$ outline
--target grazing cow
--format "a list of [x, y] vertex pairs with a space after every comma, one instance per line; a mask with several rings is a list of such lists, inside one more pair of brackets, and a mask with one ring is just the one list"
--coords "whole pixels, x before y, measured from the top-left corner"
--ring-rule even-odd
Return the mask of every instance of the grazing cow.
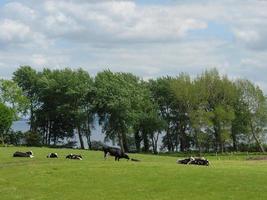
[[32, 151], [24, 152], [26, 153], [17, 151], [13, 154], [13, 157], [28, 157], [33, 158], [34, 156], [33, 157], [33, 152]]
[[71, 159], [82, 160], [82, 157], [83, 156], [74, 154], [70, 154], [66, 156], [67, 159]]
[[195, 158], [191, 156], [192, 157], [180, 160], [177, 160], [177, 163], [180, 164], [187, 164], [202, 165], [209, 166], [209, 161], [203, 157], [199, 158]]
[[105, 146], [103, 148], [104, 153], [104, 157], [105, 159], [107, 158], [107, 154], [108, 154], [115, 157], [115, 161], [119, 161], [122, 158], [124, 158], [128, 160], [130, 159], [128, 155], [122, 152], [121, 149], [113, 147]]
[[49, 153], [47, 156], [47, 158], [58, 158], [58, 154], [56, 153]]

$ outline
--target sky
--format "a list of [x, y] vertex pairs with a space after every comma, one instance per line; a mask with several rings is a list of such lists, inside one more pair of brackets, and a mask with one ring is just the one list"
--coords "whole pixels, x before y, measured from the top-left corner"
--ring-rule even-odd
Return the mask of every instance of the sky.
[[16, 1], [0, 0], [0, 78], [11, 78], [14, 71], [21, 65], [29, 65], [38, 70], [45, 68], [58, 69], [69, 67], [75, 69], [80, 67], [86, 70], [93, 76], [98, 72], [107, 69], [114, 71], [131, 72], [146, 79], [169, 75], [174, 77], [183, 71], [195, 77], [206, 69], [217, 68], [221, 74], [227, 74], [231, 79], [242, 78], [248, 79], [259, 85], [267, 95], [267, 0], [150, 0], [124, 1], [100, 0], [24, 0]]

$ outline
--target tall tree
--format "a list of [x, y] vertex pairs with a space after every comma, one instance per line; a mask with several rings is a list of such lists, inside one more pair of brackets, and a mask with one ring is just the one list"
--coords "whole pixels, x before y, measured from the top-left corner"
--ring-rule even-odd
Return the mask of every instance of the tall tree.
[[172, 111], [173, 101], [173, 94], [171, 91], [170, 85], [173, 78], [169, 77], [163, 77], [155, 80], [151, 80], [149, 81], [149, 85], [152, 95], [151, 94], [152, 101], [156, 103], [158, 105], [159, 109], [159, 114], [162, 119], [165, 120], [166, 124], [165, 135], [163, 138], [163, 146], [167, 148], [169, 152], [170, 151], [174, 151], [175, 144], [174, 140], [172, 126], [173, 128], [173, 119], [174, 115]]
[[174, 114], [173, 120], [175, 137], [175, 142], [176, 150], [178, 150], [178, 144], [180, 147], [180, 151], [184, 151], [190, 147], [189, 140], [189, 135], [190, 121], [189, 114], [192, 108], [193, 96], [193, 85], [191, 81], [190, 76], [182, 73], [174, 79], [172, 80], [171, 85], [171, 91], [174, 95], [172, 107], [172, 111]]
[[36, 121], [34, 114], [35, 114], [35, 110], [37, 109], [38, 105], [38, 96], [37, 92], [38, 92], [37, 82], [39, 77], [37, 72], [32, 67], [28, 66], [22, 66], [16, 70], [13, 74], [13, 79], [18, 85], [22, 90], [25, 97], [26, 96], [28, 98], [29, 102], [29, 106], [30, 124], [30, 130], [33, 132], [35, 132], [37, 127], [36, 126], [34, 122]]
[[262, 152], [265, 152], [265, 150], [263, 146], [262, 147], [261, 137], [264, 135], [267, 122], [267, 105], [266, 98], [263, 94], [262, 90], [257, 86], [254, 85], [254, 84], [247, 80], [240, 80], [236, 83], [241, 95], [241, 100], [244, 104], [246, 109], [246, 113], [248, 118], [248, 126], [252, 136]]
[[196, 78], [195, 82], [201, 89], [204, 101], [206, 101], [205, 110], [213, 113], [212, 123], [213, 123], [214, 147], [215, 151], [219, 151], [224, 152], [224, 147], [225, 141], [230, 138], [231, 122], [235, 118], [233, 110], [233, 105], [235, 97], [235, 88], [233, 83], [225, 76], [221, 77], [216, 69], [211, 69], [213, 70], [206, 71], [201, 75]]
[[112, 139], [116, 139], [118, 142], [123, 152], [128, 150], [127, 139], [127, 133], [129, 133], [129, 129], [133, 126], [136, 115], [137, 110], [136, 106], [138, 105], [137, 102], [142, 100], [139, 90], [139, 78], [131, 74], [127, 73], [113, 73], [107, 70], [97, 74], [95, 78], [95, 104], [98, 115], [100, 120], [100, 124], [103, 126], [103, 130], [106, 134], [106, 137]]
[[1, 102], [12, 109], [14, 114], [14, 120], [18, 119], [21, 116], [25, 115], [27, 111], [28, 105], [29, 107], [29, 102], [27, 98], [27, 97], [24, 96], [22, 91], [14, 81], [10, 80], [0, 80], [0, 102]]
[[14, 115], [13, 110], [9, 108], [2, 103], [0, 101], [0, 135], [3, 146], [4, 144], [5, 139], [4, 137], [5, 135], [9, 130], [11, 126], [14, 119]]
[[140, 151], [141, 141], [143, 141], [144, 147], [144, 152], [148, 152], [150, 148], [151, 145], [152, 147], [153, 153], [157, 154], [157, 145], [159, 138], [160, 133], [165, 129], [166, 129], [166, 125], [165, 120], [163, 120], [159, 114], [159, 107], [157, 103], [158, 102], [152, 101], [151, 97], [152, 93], [149, 89], [149, 84], [145, 82], [142, 82], [140, 86], [142, 87], [141, 95], [143, 100], [138, 102], [138, 105], [139, 111], [136, 117], [135, 123], [133, 127], [134, 130], [136, 147], [137, 151]]

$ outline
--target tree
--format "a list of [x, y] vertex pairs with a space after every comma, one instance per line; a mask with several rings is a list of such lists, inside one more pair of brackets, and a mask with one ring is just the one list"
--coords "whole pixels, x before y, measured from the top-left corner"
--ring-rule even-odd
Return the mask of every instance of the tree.
[[248, 118], [247, 123], [248, 121], [248, 126], [252, 136], [256, 142], [262, 152], [266, 152], [262, 145], [261, 142], [261, 138], [260, 138], [265, 132], [264, 128], [266, 127], [267, 121], [267, 105], [266, 98], [263, 94], [262, 90], [257, 86], [254, 85], [254, 84], [247, 80], [240, 80], [236, 82], [238, 89], [241, 94], [241, 96], [240, 97], [245, 106], [246, 112]]
[[173, 121], [174, 113], [172, 112], [173, 100], [173, 92], [171, 92], [170, 84], [173, 79], [174, 78], [168, 77], [163, 77], [155, 80], [150, 80], [149, 82], [149, 86], [151, 93], [151, 98], [154, 103], [158, 105], [159, 114], [162, 120], [163, 119], [164, 120], [166, 125], [165, 130], [166, 134], [163, 138], [163, 146], [167, 148], [169, 152], [170, 151], [174, 151], [175, 144], [174, 140], [172, 126], [173, 128]]
[[151, 96], [152, 95], [150, 90], [149, 89], [149, 84], [143, 81], [140, 85], [142, 89], [143, 90], [139, 93], [142, 94], [142, 101], [139, 101], [137, 106], [139, 110], [134, 123], [135, 123], [133, 127], [134, 131], [136, 147], [137, 151], [140, 151], [141, 142], [143, 141], [144, 145], [144, 151], [148, 153], [150, 146], [150, 142], [152, 147], [153, 153], [157, 154], [157, 145], [160, 133], [165, 129], [166, 129], [166, 125], [165, 120], [162, 119], [159, 114], [159, 107], [157, 103], [152, 101]]
[[40, 72], [39, 74], [33, 69], [29, 66], [22, 66], [16, 70], [13, 74], [13, 79], [18, 85], [22, 90], [24, 95], [28, 98], [29, 102], [29, 106], [30, 124], [30, 130], [35, 132], [37, 128], [35, 124], [36, 118], [34, 114], [39, 105], [38, 96], [38, 92], [37, 81], [38, 81], [40, 77]]
[[176, 150], [178, 150], [178, 144], [180, 147], [180, 151], [184, 151], [190, 147], [189, 140], [190, 121], [189, 114], [193, 107], [193, 99], [192, 99], [194, 96], [193, 85], [191, 81], [190, 76], [182, 73], [183, 74], [181, 74], [171, 81], [171, 91], [173, 94], [173, 102], [172, 106], [173, 118], [173, 125], [175, 137], [175, 142]]
[[2, 144], [4, 145], [5, 141], [4, 135], [8, 132], [12, 124], [14, 118], [14, 114], [13, 110], [9, 108], [2, 103], [0, 103], [0, 131]]
[[224, 152], [225, 141], [230, 138], [230, 133], [232, 122], [235, 118], [233, 106], [235, 99], [235, 94], [236, 92], [234, 84], [225, 76], [221, 77], [216, 69], [211, 69], [213, 70], [206, 71], [201, 75], [196, 78], [195, 83], [199, 87], [201, 92], [204, 105], [204, 110], [208, 112], [212, 112], [213, 114], [212, 122], [213, 126], [214, 146], [214, 150]]
[[107, 138], [117, 140], [123, 152], [128, 151], [127, 138], [127, 134], [133, 125], [138, 111], [137, 106], [138, 106], [138, 102], [142, 101], [142, 96], [140, 92], [139, 82], [139, 78], [131, 74], [127, 73], [113, 73], [108, 70], [96, 74], [98, 75], [95, 78], [95, 104], [99, 119]]
[[10, 80], [0, 80], [0, 102], [1, 102], [13, 110], [14, 117], [13, 120], [15, 120], [19, 118], [22, 114], [22, 116], [26, 114], [29, 103], [28, 99], [24, 96], [22, 91], [14, 81]]
[[87, 138], [89, 149], [91, 145], [90, 137], [91, 133], [90, 127], [92, 123], [94, 118], [93, 117], [94, 113], [92, 103], [93, 99], [92, 95], [93, 87], [93, 81], [87, 72], [84, 71], [80, 69], [78, 71], [74, 72], [71, 78], [71, 84], [69, 89], [67, 92], [67, 94], [72, 102], [72, 106], [74, 119], [74, 124], [76, 128], [78, 133], [81, 146], [82, 149], [84, 149], [84, 145], [82, 137], [84, 134]]
[[7, 134], [12, 124], [12, 122], [16, 120], [21, 116], [25, 114], [28, 106], [28, 99], [22, 94], [22, 90], [18, 87], [16, 83], [10, 80], [0, 80], [0, 132], [3, 145], [4, 143], [4, 135]]

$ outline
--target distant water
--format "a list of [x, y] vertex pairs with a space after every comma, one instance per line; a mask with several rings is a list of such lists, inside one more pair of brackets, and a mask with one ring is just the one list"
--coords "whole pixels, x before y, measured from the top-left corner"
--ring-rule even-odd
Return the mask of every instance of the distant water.
[[[95, 123], [94, 126], [96, 128], [92, 129], [91, 141], [100, 141], [107, 144], [108, 145], [113, 145], [112, 142], [104, 142], [104, 138], [105, 136], [102, 132], [101, 127], [97, 124], [99, 123]], [[29, 120], [22, 119], [24, 120], [21, 120], [13, 122], [13, 124], [11, 128], [15, 131], [20, 131], [25, 132], [29, 130], [30, 128], [28, 121]], [[75, 134], [71, 141], [73, 141], [77, 142], [77, 146], [80, 147], [80, 143], [79, 141], [78, 134]], [[86, 137], [84, 137], [85, 148], [88, 148]], [[68, 141], [70, 140], [69, 138]], [[67, 143], [67, 140], [66, 141]]]
[[[91, 140], [92, 141], [100, 141], [108, 145], [113, 146], [118, 146], [110, 141], [111, 142], [104, 142], [105, 135], [102, 132], [101, 126], [96, 122], [94, 124], [94, 129], [92, 129]], [[20, 131], [25, 132], [29, 130], [30, 128], [29, 123], [28, 125], [28, 120], [22, 119], [24, 120], [15, 121], [12, 126], [12, 129], [15, 131]], [[75, 134], [73, 138], [65, 140], [64, 142], [71, 141], [75, 141], [77, 145], [75, 146], [80, 147], [80, 143], [79, 141], [78, 134]], [[158, 149], [162, 143], [162, 135], [159, 136], [158, 145]], [[88, 148], [86, 137], [84, 137], [84, 142], [85, 148]]]
[[13, 122], [12, 129], [15, 131], [20, 131], [25, 132], [29, 130], [30, 128], [30, 127], [27, 120], [21, 120]]

